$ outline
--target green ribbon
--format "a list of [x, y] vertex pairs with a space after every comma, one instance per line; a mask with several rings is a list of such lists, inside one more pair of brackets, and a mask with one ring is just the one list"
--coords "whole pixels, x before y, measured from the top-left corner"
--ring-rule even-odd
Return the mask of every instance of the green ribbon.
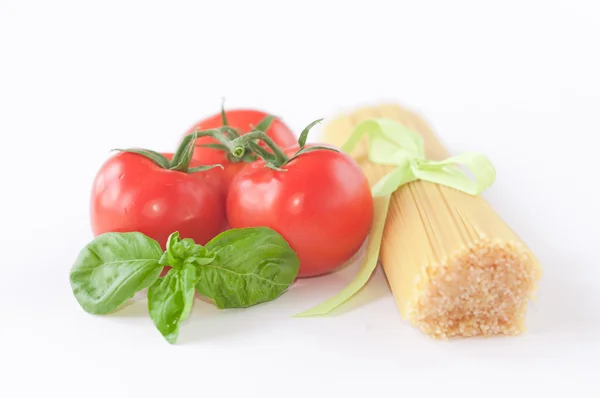
[[[424, 144], [422, 136], [394, 120], [384, 119], [370, 119], [359, 124], [341, 149], [345, 153], [351, 153], [362, 137], [368, 134], [368, 156], [370, 161], [379, 164], [396, 166], [395, 170], [382, 178], [372, 187], [373, 195], [378, 196], [390, 195], [402, 185], [419, 179], [451, 187], [472, 195], [477, 195], [493, 184], [496, 175], [494, 167], [487, 157], [479, 153], [469, 152], [440, 161], [432, 161], [425, 158]], [[469, 169], [474, 177], [474, 181], [455, 165], [462, 165]]]
[[[373, 225], [367, 245], [367, 252], [360, 269], [354, 280], [339, 293], [320, 304], [295, 316], [307, 316], [324, 315], [332, 311], [355, 295], [367, 282], [377, 265], [382, 235], [391, 196], [400, 186], [419, 179], [447, 186], [472, 195], [478, 195], [494, 183], [496, 175], [494, 167], [485, 155], [474, 152], [468, 152], [440, 161], [426, 160], [422, 136], [394, 120], [380, 118], [367, 120], [359, 124], [340, 149], [349, 155], [364, 136], [368, 135], [368, 158], [371, 162], [395, 167], [391, 172], [380, 179], [372, 188], [373, 197], [383, 197], [375, 202], [375, 213]], [[471, 172], [472, 178], [460, 169], [461, 165]]]

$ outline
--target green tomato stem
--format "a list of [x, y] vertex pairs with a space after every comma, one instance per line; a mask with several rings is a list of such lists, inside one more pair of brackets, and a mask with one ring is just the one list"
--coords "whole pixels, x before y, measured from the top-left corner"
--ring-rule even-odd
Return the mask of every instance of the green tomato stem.
[[208, 130], [196, 131], [184, 137], [180, 145], [175, 153], [171, 162], [171, 169], [180, 171], [187, 172], [192, 158], [196, 139], [201, 137], [208, 136], [212, 137], [222, 145], [227, 148], [228, 151], [232, 152], [236, 148], [232, 144], [232, 142], [221, 129], [210, 129]]
[[280, 167], [286, 164], [289, 159], [287, 156], [268, 135], [261, 131], [252, 131], [235, 139], [231, 143], [234, 148], [232, 152], [233, 156], [240, 157], [244, 155], [245, 147], [253, 144], [253, 140], [259, 139], [266, 143], [274, 154], [268, 154], [270, 157], [265, 156], [264, 150], [258, 150], [252, 149], [267, 162], [277, 167]]
[[228, 138], [222, 129], [210, 129], [206, 130], [196, 131], [184, 137], [181, 143], [179, 148], [185, 147], [185, 146], [190, 140], [194, 140], [201, 137], [207, 136], [211, 136], [221, 144], [225, 146], [231, 153], [236, 147], [232, 145], [232, 141]]
[[[239, 158], [234, 158], [234, 161], [244, 161], [248, 162], [256, 160], [256, 154], [269, 162], [273, 162], [274, 158], [274, 155], [253, 141], [248, 141], [247, 145], [251, 152], [243, 155], [248, 155], [248, 159], [245, 159], [246, 156]], [[233, 140], [240, 137], [236, 130], [228, 126], [224, 126], [222, 129], [225, 131], [229, 138]]]

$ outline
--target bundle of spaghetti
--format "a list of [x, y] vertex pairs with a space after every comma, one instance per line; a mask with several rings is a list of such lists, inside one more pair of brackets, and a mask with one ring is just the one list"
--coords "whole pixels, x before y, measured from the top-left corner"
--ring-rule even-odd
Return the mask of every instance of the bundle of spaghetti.
[[[480, 195], [470, 195], [458, 190], [427, 181], [417, 180], [404, 185], [395, 191], [390, 199], [379, 255], [379, 259], [402, 317], [427, 334], [437, 338], [503, 335], [517, 335], [525, 330], [525, 317], [528, 301], [533, 298], [541, 273], [541, 269], [534, 255], [527, 246]], [[440, 160], [449, 157], [449, 153], [421, 117], [395, 104], [385, 104], [378, 106], [365, 107], [331, 121], [324, 128], [324, 141], [336, 145], [342, 145], [357, 125], [364, 120], [375, 118], [391, 119], [419, 133], [423, 138], [426, 157], [433, 160]], [[372, 185], [389, 172], [390, 167], [370, 162], [367, 157], [366, 137], [351, 154], [363, 169]]]

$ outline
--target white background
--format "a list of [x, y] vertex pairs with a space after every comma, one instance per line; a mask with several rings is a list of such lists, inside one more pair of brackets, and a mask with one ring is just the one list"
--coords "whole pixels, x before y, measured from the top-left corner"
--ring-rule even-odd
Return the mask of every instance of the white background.
[[[496, 1], [235, 1], [157, 2], [9, 1], [0, 1], [1, 264], [0, 289], [0, 396], [122, 397], [235, 396], [363, 396], [419, 397], [434, 393], [480, 396], [527, 391], [541, 396], [550, 391], [595, 397], [600, 387], [600, 306], [598, 138], [600, 134], [600, 5], [597, 1], [508, 0]], [[539, 257], [545, 272], [536, 303], [531, 305], [527, 317], [528, 332], [520, 337], [439, 342], [428, 338], [401, 320], [380, 270], [362, 295], [330, 318], [298, 319], [290, 317], [332, 295], [352, 277], [355, 267], [315, 281], [302, 281], [277, 301], [246, 310], [221, 312], [199, 300], [175, 347], [167, 344], [155, 330], [141, 302], [112, 317], [93, 317], [83, 312], [71, 295], [67, 274], [79, 250], [91, 239], [88, 214], [90, 181], [113, 147], [140, 146], [168, 152], [191, 123], [217, 110], [224, 96], [229, 107], [259, 107], [282, 116], [296, 131], [314, 119], [385, 99], [399, 101], [424, 115], [454, 153], [472, 149], [489, 155], [498, 170], [497, 183], [484, 194]]]

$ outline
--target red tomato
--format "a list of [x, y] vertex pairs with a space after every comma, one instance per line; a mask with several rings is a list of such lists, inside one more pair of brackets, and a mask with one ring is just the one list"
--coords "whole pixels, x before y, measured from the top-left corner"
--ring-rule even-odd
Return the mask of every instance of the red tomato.
[[[285, 172], [277, 171], [264, 167], [264, 162], [255, 162], [246, 166], [232, 181], [227, 202], [227, 215], [230, 226], [234, 228], [265, 226], [272, 228], [282, 235], [296, 252], [300, 259], [299, 277], [315, 276], [333, 271], [349, 260], [359, 249], [369, 233], [373, 217], [373, 201], [368, 181], [357, 163], [346, 154], [325, 150], [317, 150], [303, 154], [284, 166]], [[295, 150], [286, 149], [291, 155]]]
[[[217, 164], [221, 164], [225, 167], [224, 174], [225, 182], [224, 186], [226, 189], [233, 178], [246, 164], [242, 162], [230, 162], [225, 152], [217, 149], [202, 147], [201, 145], [218, 143], [211, 137], [199, 137], [196, 142], [196, 147], [194, 153], [194, 159], [203, 165]], [[251, 126], [257, 126], [268, 114], [262, 111], [250, 109], [233, 109], [231, 110], [226, 110], [226, 114], [228, 125], [239, 130], [240, 134], [244, 134], [252, 130]], [[279, 119], [275, 118], [266, 133], [279, 147], [287, 147], [296, 143], [297, 138], [291, 129]], [[221, 113], [218, 113], [202, 120], [193, 126], [185, 135], [191, 134], [195, 129], [202, 130], [223, 127]], [[264, 147], [264, 143], [260, 140], [259, 144]]]
[[[92, 229], [95, 236], [108, 232], [120, 232], [139, 231], [158, 241], [164, 250], [169, 234], [178, 230], [182, 238], [192, 238], [196, 243], [204, 244], [224, 230], [226, 224], [225, 207], [225, 199], [222, 192], [222, 177], [218, 169], [189, 173], [164, 169], [145, 157], [137, 154], [122, 152], [112, 157], [101, 167], [94, 180], [91, 198], [91, 219]], [[192, 160], [191, 167], [200, 166]], [[164, 154], [169, 159], [173, 154]]]

